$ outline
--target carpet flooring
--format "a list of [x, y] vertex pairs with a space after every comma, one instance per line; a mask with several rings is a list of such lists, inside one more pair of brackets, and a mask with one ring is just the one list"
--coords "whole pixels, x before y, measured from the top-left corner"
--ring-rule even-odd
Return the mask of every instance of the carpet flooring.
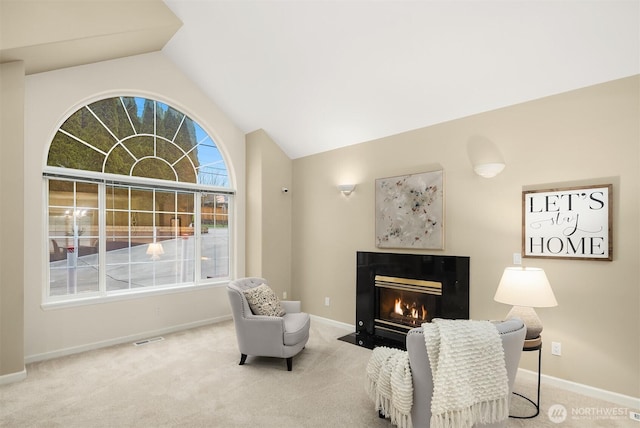
[[[310, 427], [334, 427], [391, 428], [389, 421], [379, 418], [364, 390], [365, 370], [371, 351], [336, 339], [346, 333], [342, 328], [314, 319], [307, 348], [293, 359], [293, 372], [287, 372], [284, 359], [251, 357], [240, 367], [233, 323], [228, 321], [167, 335], [163, 339], [140, 346], [125, 344], [27, 365], [27, 379], [21, 382], [0, 386], [0, 427], [36, 427], [95, 428], [106, 427], [276, 427], [287, 428]], [[507, 427], [625, 427], [640, 428], [640, 423], [631, 421], [628, 416], [615, 418], [576, 417], [571, 415], [571, 408], [618, 408], [618, 406], [543, 385], [541, 414], [536, 419], [524, 420], [509, 419]], [[550, 420], [547, 409], [554, 404], [562, 404], [570, 413], [561, 425]], [[517, 380], [515, 389], [531, 397], [535, 397], [535, 385]], [[525, 414], [530, 410], [524, 401], [513, 398], [511, 412]]]

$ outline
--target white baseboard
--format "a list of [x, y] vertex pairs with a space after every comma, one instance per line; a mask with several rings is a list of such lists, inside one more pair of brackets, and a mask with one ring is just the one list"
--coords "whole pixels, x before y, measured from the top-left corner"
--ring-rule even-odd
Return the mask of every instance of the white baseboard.
[[[640, 409], [640, 398], [633, 397], [613, 392], [566, 380], [547, 375], [541, 374], [541, 384], [547, 385], [586, 396], [606, 401], [634, 410]], [[520, 376], [530, 382], [537, 382], [537, 372], [519, 368], [517, 376]]]
[[353, 332], [355, 332], [355, 327], [356, 326], [345, 323], [326, 318], [314, 315], [310, 315], [311, 320], [314, 321], [334, 326], [334, 327], [338, 327], [349, 331], [346, 331], [346, 333]]
[[25, 367], [22, 371], [0, 376], [0, 385], [8, 384], [16, 382], [19, 382], [27, 378], [27, 372]]
[[133, 342], [151, 337], [167, 334], [216, 323], [232, 319], [231, 315], [226, 315], [220, 317], [212, 318], [191, 323], [182, 324], [156, 330], [144, 332], [136, 334], [72, 347], [34, 355], [25, 356], [25, 364], [52, 359], [97, 349], [129, 342]]

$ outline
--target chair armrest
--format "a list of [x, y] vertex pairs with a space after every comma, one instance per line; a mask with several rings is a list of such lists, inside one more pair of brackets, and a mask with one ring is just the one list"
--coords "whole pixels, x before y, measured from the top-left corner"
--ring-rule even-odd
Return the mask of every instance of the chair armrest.
[[301, 302], [299, 301], [286, 301], [282, 300], [281, 304], [286, 313], [297, 313], [301, 312]]
[[239, 348], [241, 353], [251, 355], [260, 355], [269, 356], [269, 354], [278, 350], [283, 346], [284, 330], [284, 321], [282, 317], [274, 317], [252, 314], [240, 320], [236, 325], [236, 332]]

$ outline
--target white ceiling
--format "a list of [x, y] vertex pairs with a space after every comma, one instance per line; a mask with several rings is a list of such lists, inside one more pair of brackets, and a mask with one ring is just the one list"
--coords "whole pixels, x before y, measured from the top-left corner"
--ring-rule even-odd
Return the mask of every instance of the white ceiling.
[[166, 0], [88, 0], [0, 0], [0, 62], [24, 60], [27, 74], [46, 71], [162, 49], [245, 133], [264, 128], [292, 159], [411, 130], [473, 114], [640, 73], [640, 0]]
[[245, 133], [262, 127], [292, 159], [370, 140], [562, 92], [640, 73], [640, 1], [451, 1], [352, 0], [340, 1], [248, 1], [164, 0], [184, 25], [165, 46], [163, 51], [222, 108]]

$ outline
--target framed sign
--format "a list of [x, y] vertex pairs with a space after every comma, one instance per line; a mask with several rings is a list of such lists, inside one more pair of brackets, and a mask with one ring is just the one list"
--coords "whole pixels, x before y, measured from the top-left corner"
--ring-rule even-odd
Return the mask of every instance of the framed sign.
[[444, 249], [443, 170], [388, 178], [377, 179], [375, 192], [376, 204], [376, 247], [381, 248], [407, 248], [430, 249]]
[[522, 215], [523, 221], [522, 252], [524, 257], [539, 258], [555, 258], [612, 261], [612, 184], [601, 185], [543, 190], [523, 191], [522, 198]]

